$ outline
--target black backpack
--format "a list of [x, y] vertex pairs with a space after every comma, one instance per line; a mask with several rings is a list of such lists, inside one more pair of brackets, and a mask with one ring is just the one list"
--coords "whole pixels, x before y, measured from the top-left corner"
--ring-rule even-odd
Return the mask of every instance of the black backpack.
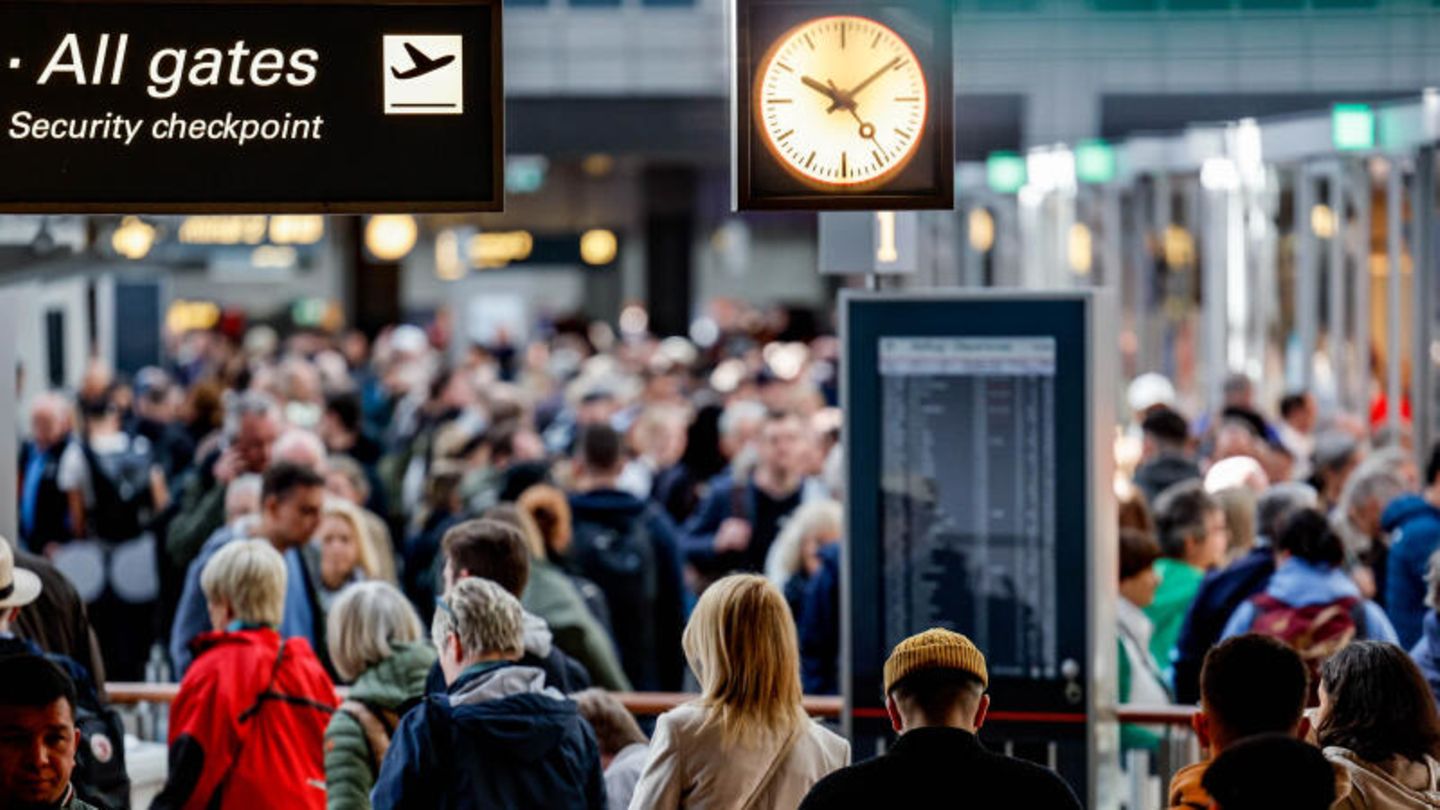
[[44, 657], [61, 667], [70, 677], [76, 688], [75, 724], [79, 739], [71, 780], [78, 797], [87, 803], [106, 810], [129, 810], [131, 785], [125, 764], [124, 729], [122, 718], [114, 707], [102, 701], [87, 669], [65, 655], [44, 652]]
[[622, 666], [631, 681], [640, 688], [654, 680], [647, 676], [654, 669], [657, 581], [656, 562], [646, 514], [642, 512], [636, 515], [625, 528], [576, 516], [569, 555], [578, 574], [594, 582], [604, 594]]
[[87, 440], [80, 443], [88, 466], [95, 501], [89, 517], [88, 534], [99, 539], [118, 541], [134, 539], [145, 530], [152, 504], [150, 478], [153, 465], [147, 440], [142, 436], [132, 436], [128, 447], [124, 452], [97, 454]]

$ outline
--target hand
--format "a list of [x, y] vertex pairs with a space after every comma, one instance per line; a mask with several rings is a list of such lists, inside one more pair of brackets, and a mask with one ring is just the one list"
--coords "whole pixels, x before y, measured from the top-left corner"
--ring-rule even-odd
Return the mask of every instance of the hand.
[[233, 446], [225, 449], [212, 468], [212, 472], [217, 481], [222, 484], [227, 485], [244, 472], [244, 463], [239, 451]]
[[752, 530], [748, 522], [738, 518], [729, 518], [724, 521], [715, 535], [714, 548], [717, 553], [736, 552], [744, 552], [750, 544]]

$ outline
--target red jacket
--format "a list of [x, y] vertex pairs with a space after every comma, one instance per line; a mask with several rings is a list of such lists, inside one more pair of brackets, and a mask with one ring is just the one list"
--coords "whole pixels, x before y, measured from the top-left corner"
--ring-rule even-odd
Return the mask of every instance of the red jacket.
[[152, 807], [162, 810], [244, 809], [278, 806], [281, 796], [285, 807], [324, 810], [326, 802], [323, 750], [324, 733], [338, 700], [332, 683], [304, 638], [281, 639], [273, 629], [254, 629], [231, 632], [209, 632], [196, 639], [197, 658], [186, 674], [171, 709], [169, 732], [169, 774], [166, 786]]

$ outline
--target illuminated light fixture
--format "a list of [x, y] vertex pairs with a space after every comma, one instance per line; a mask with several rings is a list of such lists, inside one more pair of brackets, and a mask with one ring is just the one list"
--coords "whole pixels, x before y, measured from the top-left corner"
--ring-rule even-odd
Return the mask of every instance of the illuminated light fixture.
[[176, 300], [167, 309], [165, 321], [166, 328], [171, 334], [178, 335], [191, 331], [211, 329], [220, 321], [221, 311], [217, 305], [211, 302]]
[[645, 308], [638, 304], [632, 304], [627, 306], [622, 310], [619, 321], [620, 328], [623, 334], [630, 336], [644, 335], [648, 328], [648, 314]]
[[262, 245], [254, 248], [251, 254], [251, 265], [257, 268], [274, 269], [283, 269], [296, 266], [298, 255], [294, 247], [286, 245]]
[[986, 166], [987, 184], [992, 191], [998, 194], [1014, 194], [1025, 185], [1027, 180], [1026, 159], [1012, 151], [993, 152], [987, 157]]
[[615, 161], [612, 156], [602, 153], [595, 153], [587, 156], [582, 160], [581, 169], [587, 175], [593, 178], [603, 177], [613, 172]]
[[111, 244], [116, 254], [131, 260], [139, 260], [147, 256], [153, 246], [156, 236], [156, 229], [137, 217], [130, 216], [124, 218], [112, 235]]
[[988, 253], [994, 246], [996, 235], [994, 217], [987, 208], [977, 207], [970, 210], [967, 219], [967, 236], [970, 247], [978, 253]]
[[1374, 111], [1369, 104], [1346, 103], [1332, 105], [1332, 143], [1335, 149], [1342, 151], [1368, 150], [1374, 148], [1376, 132]]
[[459, 281], [464, 275], [467, 268], [462, 261], [458, 234], [452, 229], [443, 230], [436, 238], [435, 248], [436, 275], [440, 280], [449, 281]]
[[291, 310], [291, 319], [295, 325], [305, 327], [318, 327], [325, 321], [329, 303], [323, 298], [312, 297], [299, 299], [293, 303]]
[[318, 243], [324, 236], [324, 217], [319, 215], [282, 215], [269, 218], [268, 233], [270, 242], [279, 245], [309, 245]]
[[579, 247], [581, 259], [587, 264], [594, 266], [603, 266], [612, 263], [615, 259], [618, 252], [618, 241], [616, 236], [612, 231], [603, 229], [592, 229], [581, 234]]
[[1334, 212], [1328, 205], [1318, 204], [1312, 207], [1310, 214], [1310, 223], [1312, 231], [1317, 238], [1324, 239], [1330, 239], [1335, 236], [1337, 223]]
[[1172, 269], [1185, 268], [1193, 266], [1195, 259], [1195, 244], [1193, 236], [1182, 226], [1171, 224], [1165, 230], [1163, 236], [1163, 253], [1166, 265]]
[[1051, 148], [1030, 151], [1025, 157], [1027, 178], [1026, 185], [1044, 193], [1059, 191], [1074, 191], [1076, 186], [1075, 154], [1063, 146], [1056, 146]]
[[470, 239], [467, 249], [468, 258], [471, 266], [483, 269], [497, 269], [528, 258], [533, 250], [533, 237], [528, 231], [504, 231], [478, 233]]
[[1068, 239], [1068, 258], [1071, 269], [1078, 275], [1085, 276], [1091, 273], [1093, 266], [1093, 243], [1091, 229], [1085, 223], [1073, 223], [1069, 230]]
[[537, 155], [515, 155], [507, 158], [505, 169], [505, 189], [507, 193], [522, 194], [531, 194], [540, 190], [544, 183], [548, 169], [548, 161], [545, 157]]
[[1238, 189], [1240, 185], [1240, 176], [1238, 168], [1234, 162], [1226, 158], [1206, 158], [1201, 166], [1200, 177], [1202, 187], [1210, 191], [1232, 191]]
[[403, 215], [379, 215], [370, 217], [365, 228], [365, 244], [368, 251], [375, 259], [387, 262], [399, 261], [408, 255], [414, 247], [418, 238], [418, 226], [414, 216]]
[[235, 216], [189, 216], [182, 221], [177, 240], [186, 244], [227, 245], [258, 244], [264, 241], [267, 231], [267, 217], [262, 215], [239, 215]]
[[1098, 184], [1108, 183], [1114, 180], [1118, 173], [1118, 162], [1114, 147], [1106, 141], [1097, 138], [1080, 142], [1075, 149], [1075, 173], [1078, 180], [1083, 183]]

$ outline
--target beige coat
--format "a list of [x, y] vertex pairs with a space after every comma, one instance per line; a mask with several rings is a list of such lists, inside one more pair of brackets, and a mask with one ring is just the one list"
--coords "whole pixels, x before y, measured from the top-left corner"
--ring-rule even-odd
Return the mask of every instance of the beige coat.
[[1384, 767], [1360, 760], [1351, 750], [1332, 746], [1324, 749], [1325, 757], [1348, 772], [1350, 779], [1350, 793], [1334, 805], [1334, 810], [1417, 810], [1425, 808], [1440, 808], [1440, 763], [1428, 756], [1423, 764], [1404, 760]]
[[[683, 705], [659, 717], [647, 761], [629, 807], [633, 810], [739, 810], [785, 743], [785, 734], [766, 735], [761, 743], [744, 746], [723, 746], [719, 726], [704, 724], [708, 712], [694, 705]], [[815, 723], [808, 723], [762, 794], [758, 796], [753, 806], [759, 810], [795, 810], [816, 781], [850, 763], [850, 746], [846, 740]]]

